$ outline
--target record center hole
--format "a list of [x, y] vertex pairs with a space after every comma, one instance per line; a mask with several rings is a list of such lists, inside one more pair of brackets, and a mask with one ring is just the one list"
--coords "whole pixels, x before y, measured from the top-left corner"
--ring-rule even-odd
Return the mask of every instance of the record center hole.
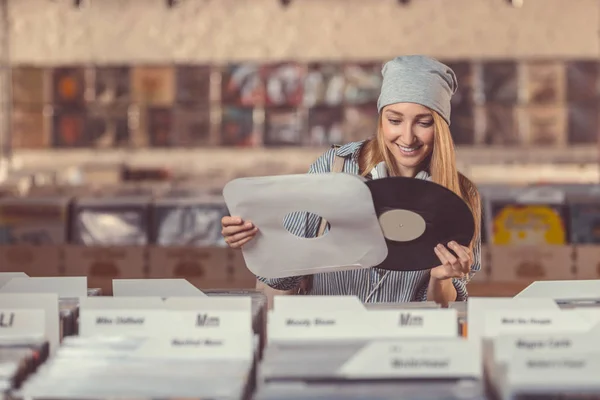
[[[321, 221], [325, 219], [316, 214], [305, 211], [295, 211], [285, 215], [282, 222], [285, 229], [290, 233], [299, 238], [306, 239], [305, 234], [307, 228], [310, 228], [313, 232], [318, 233]], [[330, 224], [326, 221], [326, 228], [323, 237], [327, 234], [331, 228]]]

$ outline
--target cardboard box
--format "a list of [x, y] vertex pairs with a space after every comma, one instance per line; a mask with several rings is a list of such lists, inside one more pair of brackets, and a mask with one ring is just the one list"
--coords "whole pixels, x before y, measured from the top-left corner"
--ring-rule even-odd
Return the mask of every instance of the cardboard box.
[[575, 249], [576, 269], [576, 279], [600, 279], [600, 245], [577, 245]]
[[540, 280], [550, 280], [575, 279], [574, 270], [573, 248], [569, 245], [506, 246], [500, 245], [491, 245], [490, 250], [491, 271], [490, 278], [491, 282], [532, 282]]
[[230, 281], [229, 262], [229, 255], [230, 251], [228, 248], [210, 247], [162, 247], [148, 246], [149, 264], [149, 278], [183, 278], [189, 281], [209, 282], [213, 281], [220, 282], [225, 282]]
[[[64, 273], [68, 276], [87, 276], [89, 281], [108, 279], [112, 282], [112, 279], [123, 278], [145, 278], [147, 275], [147, 250], [145, 246], [135, 247], [120, 246], [104, 247], [93, 247], [73, 245], [64, 246], [65, 264]], [[95, 287], [102, 287], [104, 290], [104, 286], [92, 286]]]
[[0, 272], [23, 272], [30, 276], [35, 277], [59, 276], [62, 275], [63, 265], [63, 250], [61, 246], [43, 245], [45, 246], [21, 245], [9, 245], [5, 246], [0, 246]]

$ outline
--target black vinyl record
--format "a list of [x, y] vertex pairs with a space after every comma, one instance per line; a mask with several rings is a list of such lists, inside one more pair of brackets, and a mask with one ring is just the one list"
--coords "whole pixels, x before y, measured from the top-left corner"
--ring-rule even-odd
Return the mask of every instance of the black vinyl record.
[[474, 218], [467, 204], [457, 195], [445, 187], [426, 180], [398, 177], [390, 177], [366, 182], [372, 195], [376, 213], [384, 234], [388, 248], [388, 255], [384, 261], [375, 267], [387, 270], [412, 271], [430, 269], [442, 264], [433, 250], [438, 243], [446, 246], [451, 240], [468, 247], [474, 235], [475, 225]]

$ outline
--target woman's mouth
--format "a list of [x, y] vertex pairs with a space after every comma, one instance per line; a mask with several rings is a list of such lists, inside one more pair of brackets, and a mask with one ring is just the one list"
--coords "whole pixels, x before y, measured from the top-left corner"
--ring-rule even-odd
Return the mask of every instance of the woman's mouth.
[[419, 149], [423, 148], [423, 144], [415, 145], [408, 147], [397, 144], [398, 148], [399, 148], [401, 153], [408, 156], [415, 155]]

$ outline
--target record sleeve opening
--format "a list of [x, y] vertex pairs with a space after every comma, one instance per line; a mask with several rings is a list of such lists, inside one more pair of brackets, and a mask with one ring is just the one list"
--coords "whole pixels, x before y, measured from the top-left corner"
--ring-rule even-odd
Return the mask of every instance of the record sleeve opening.
[[[317, 214], [306, 211], [295, 211], [285, 215], [282, 222], [285, 229], [290, 233], [297, 237], [304, 239], [308, 239], [316, 237], [323, 218]], [[326, 228], [322, 236], [325, 236], [331, 228], [330, 224], [326, 220]], [[306, 236], [308, 232], [309, 237]]]

